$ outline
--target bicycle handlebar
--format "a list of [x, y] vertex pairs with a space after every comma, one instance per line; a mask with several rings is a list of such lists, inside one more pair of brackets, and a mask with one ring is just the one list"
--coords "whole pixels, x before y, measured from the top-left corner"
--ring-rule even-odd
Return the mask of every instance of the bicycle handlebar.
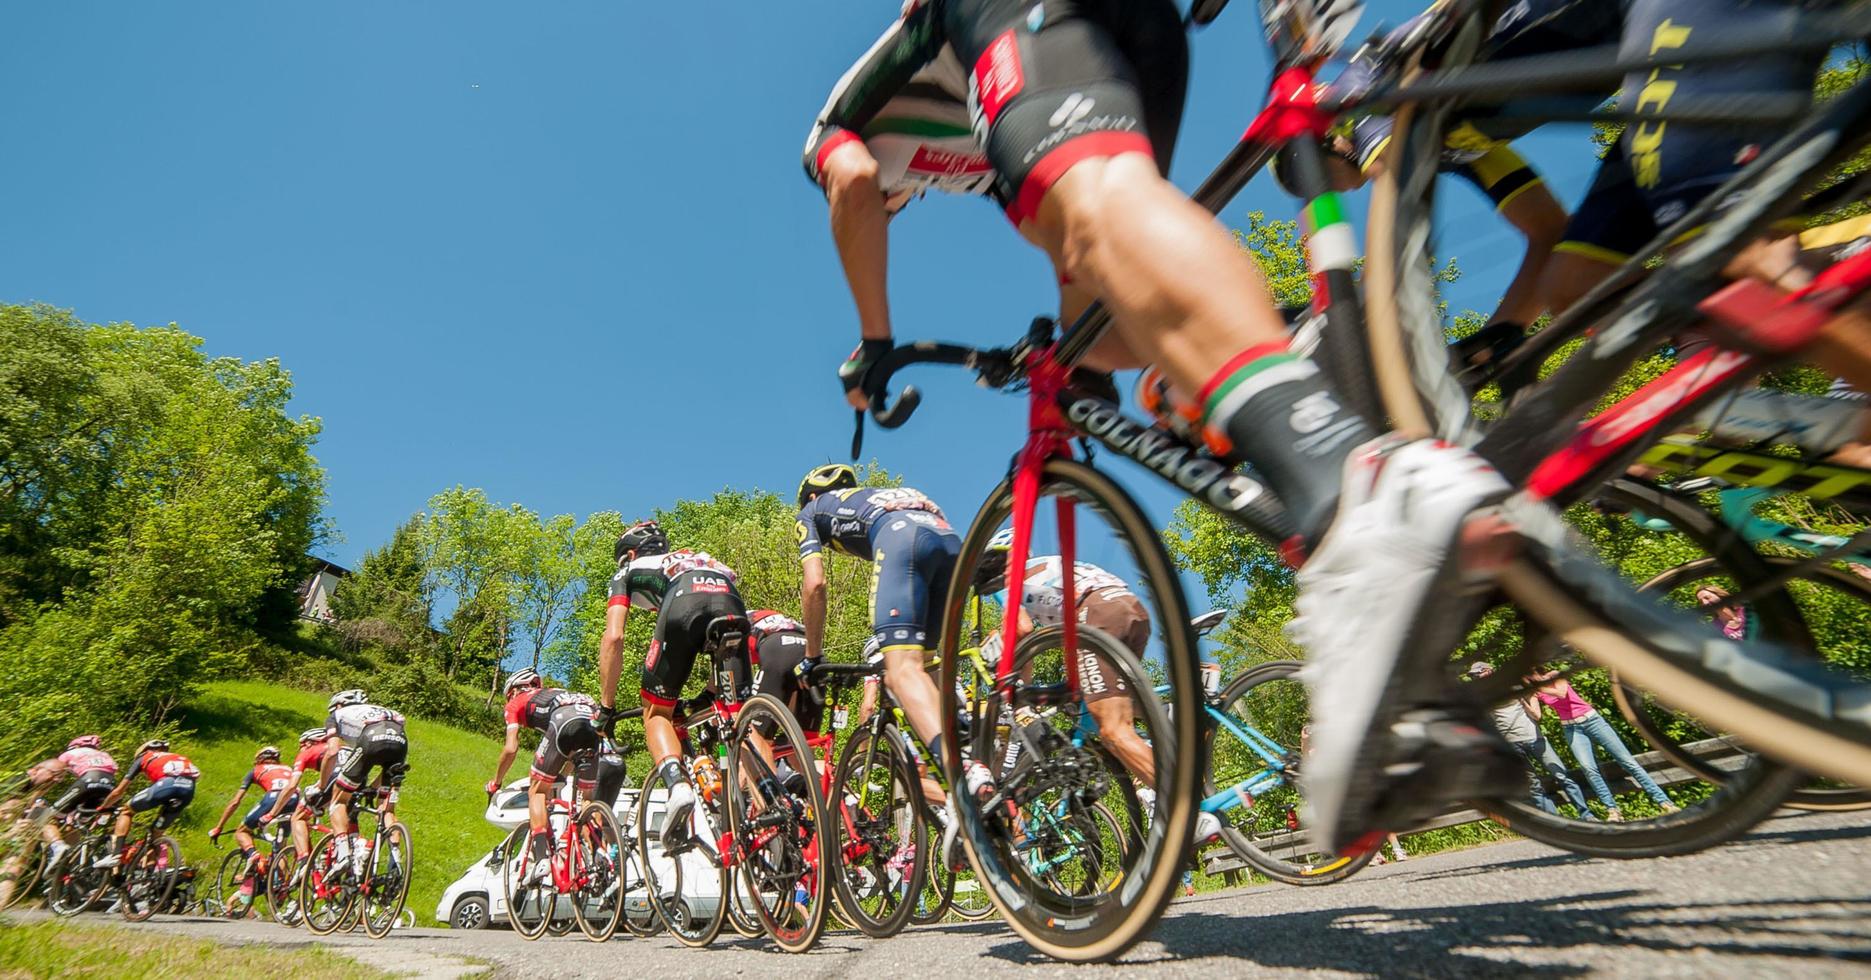
[[913, 385], [905, 386], [892, 404], [887, 390], [895, 372], [913, 364], [930, 363], [964, 365], [972, 366], [982, 351], [961, 345], [926, 342], [916, 342], [896, 347], [884, 355], [866, 371], [864, 387], [868, 395], [871, 416], [885, 429], [901, 427], [914, 413], [921, 400], [920, 391]]

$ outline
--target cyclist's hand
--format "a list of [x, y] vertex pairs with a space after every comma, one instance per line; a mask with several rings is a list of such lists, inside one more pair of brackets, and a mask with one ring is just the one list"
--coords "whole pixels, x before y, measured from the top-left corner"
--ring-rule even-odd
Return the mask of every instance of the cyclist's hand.
[[484, 786], [485, 793], [492, 798], [499, 790], [500, 786], [497, 780], [490, 779]]
[[822, 658], [804, 657], [794, 666], [793, 673], [801, 686], [811, 686], [814, 673], [822, 661]]
[[212, 845], [218, 849], [220, 845], [219, 839], [223, 831], [221, 828], [215, 828], [208, 833], [208, 837]]
[[607, 738], [614, 738], [614, 728], [618, 713], [616, 707], [600, 705], [597, 712], [596, 719], [597, 728]]
[[866, 409], [868, 402], [864, 382], [870, 366], [895, 345], [890, 338], [880, 339], [864, 339], [839, 368], [838, 374], [849, 404], [858, 409]]

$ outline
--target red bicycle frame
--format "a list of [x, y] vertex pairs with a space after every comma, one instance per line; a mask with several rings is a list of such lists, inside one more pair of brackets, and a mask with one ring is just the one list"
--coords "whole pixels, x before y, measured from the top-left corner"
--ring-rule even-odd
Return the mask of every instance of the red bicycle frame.
[[[1006, 564], [1010, 597], [1015, 597], [1029, 557], [1035, 513], [1045, 463], [1054, 458], [1073, 458], [1069, 439], [1073, 432], [1058, 407], [1057, 398], [1069, 379], [1069, 369], [1055, 360], [1056, 345], [1034, 355], [1028, 365], [1029, 399], [1029, 436], [1016, 461], [1013, 482], [1013, 536]], [[1075, 512], [1072, 500], [1061, 496], [1056, 501], [1062, 576], [1062, 609], [1076, 609], [1075, 566]], [[1002, 624], [1003, 653], [996, 668], [996, 682], [1003, 692], [1011, 690], [1018, 633], [1018, 616], [1009, 613]], [[1062, 618], [1064, 660], [1068, 689], [1077, 691], [1079, 683], [1078, 670], [1076, 616], [1066, 615]]]

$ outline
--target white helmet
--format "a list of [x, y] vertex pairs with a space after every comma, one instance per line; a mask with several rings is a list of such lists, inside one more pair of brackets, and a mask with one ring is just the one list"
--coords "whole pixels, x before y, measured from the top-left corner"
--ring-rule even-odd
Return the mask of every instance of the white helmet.
[[298, 741], [302, 744], [326, 741], [328, 730], [321, 726], [308, 729], [299, 734]]
[[333, 710], [345, 706], [363, 704], [366, 700], [366, 693], [361, 689], [349, 689], [333, 694], [328, 702], [328, 709]]
[[541, 679], [538, 673], [530, 668], [522, 668], [513, 672], [507, 679], [503, 688], [503, 695], [510, 695], [517, 688], [540, 683]]

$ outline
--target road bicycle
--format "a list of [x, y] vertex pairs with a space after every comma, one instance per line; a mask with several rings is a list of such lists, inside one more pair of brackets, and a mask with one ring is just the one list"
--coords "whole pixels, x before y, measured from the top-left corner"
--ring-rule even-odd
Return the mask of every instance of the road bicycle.
[[116, 896], [112, 908], [132, 922], [143, 921], [167, 905], [182, 864], [179, 843], [164, 833], [180, 810], [166, 805], [159, 809], [140, 836], [130, 835], [120, 849], [120, 863], [114, 868], [96, 868], [95, 862], [107, 856], [116, 810], [77, 809], [72, 824], [82, 829], [82, 835], [48, 871], [48, 907], [58, 916], [72, 916], [94, 907], [109, 895]]
[[219, 915], [240, 908], [242, 918], [258, 913], [263, 901], [271, 919], [283, 925], [296, 925], [296, 909], [293, 904], [293, 888], [298, 865], [290, 834], [290, 808], [279, 814], [256, 840], [256, 852], [250, 857], [235, 849], [224, 856], [219, 865], [211, 893]]
[[339, 856], [340, 836], [330, 832], [314, 843], [300, 885], [299, 908], [308, 931], [321, 937], [361, 923], [369, 937], [382, 940], [395, 926], [407, 897], [413, 863], [410, 835], [404, 823], [387, 820], [383, 807], [395, 804], [400, 789], [395, 785], [378, 785], [352, 796], [352, 828], [361, 831], [364, 816], [376, 825], [371, 835], [355, 834], [354, 854]]
[[[704, 695], [705, 705], [694, 711], [678, 711], [674, 726], [683, 748], [679, 762], [690, 775], [697, 796], [686, 825], [669, 825], [654, 804], [664, 799], [661, 779], [653, 769], [647, 776], [638, 803], [637, 831], [649, 902], [677, 940], [689, 946], [706, 946], [718, 936], [737, 894], [750, 901], [763, 931], [787, 952], [804, 952], [816, 944], [824, 928], [832, 891], [824, 880], [818, 830], [828, 825], [817, 781], [808, 779], [783, 786], [776, 768], [759, 751], [762, 729], [790, 747], [806, 743], [789, 710], [768, 695], [755, 695], [735, 706], [733, 720], [724, 718], [713, 695]], [[745, 643], [745, 617], [721, 617], [706, 626], [707, 648], [712, 653]]]
[[[550, 851], [547, 876], [538, 877], [528, 824], [516, 829], [502, 864], [509, 921], [517, 934], [531, 942], [546, 934], [554, 923], [561, 896], [570, 902], [574, 920], [589, 940], [602, 942], [611, 938], [623, 918], [624, 900], [630, 883], [623, 842], [614, 814], [604, 801], [585, 799], [586, 785], [576, 775], [547, 801]], [[595, 771], [599, 748], [596, 744], [571, 754], [573, 773]]]
[[[1449, 363], [1428, 260], [1434, 239], [1431, 194], [1455, 100], [1511, 98], [1685, 59], [1619, 59], [1614, 49], [1472, 65], [1486, 22], [1482, 3], [1450, 0], [1437, 4], [1390, 57], [1411, 74], [1381, 82], [1360, 105], [1395, 112], [1398, 130], [1373, 193], [1364, 281], [1369, 321], [1352, 277], [1355, 254], [1314, 247], [1315, 306], [1325, 327], [1318, 357], [1349, 405], [1376, 424], [1470, 444], [1522, 490], [1497, 508], [1520, 547], [1481, 593], [1462, 587], [1454, 568], [1441, 594], [1460, 603], [1419, 618], [1407, 639], [1411, 648], [1453, 649], [1483, 609], [1503, 606], [1540, 634], [1514, 657], [1569, 648], [1769, 754], [1730, 774], [1702, 803], [1656, 819], [1609, 828], [1552, 816], [1515, 801], [1488, 801], [1490, 809], [1522, 833], [1584, 853], [1624, 856], [1678, 853], [1726, 840], [1771, 812], [1803, 779], [1792, 766], [1856, 784], [1871, 778], [1871, 690], [1790, 648], [1723, 638], [1693, 616], [1646, 599], [1578, 547], [1549, 507], [1590, 496], [1676, 421], [1811, 337], [1830, 304], [1857, 294], [1864, 266], [1841, 264], [1841, 288], [1801, 304], [1785, 305], [1748, 282], [1725, 286], [1719, 271], [1734, 252], [1802, 205], [1802, 196], [1866, 140], [1871, 88], [1860, 84], [1804, 117], [1772, 98], [1671, 106], [1667, 119], [1799, 119], [1792, 131], [1653, 243], [1652, 254], [1695, 227], [1704, 231], [1653, 269], [1636, 260], [1554, 322], [1548, 333], [1600, 324], [1580, 352], [1483, 432]], [[921, 400], [912, 386], [891, 399], [891, 375], [914, 363], [967, 366], [988, 387], [1025, 386], [1029, 394], [1028, 444], [965, 538], [945, 612], [959, 618], [987, 542], [1010, 512], [1016, 520], [1010, 566], [1022, 562], [1036, 498], [1056, 485], [1063, 542], [1075, 507], [1091, 502], [1143, 553], [1155, 552], [1153, 526], [1115, 483], [1071, 456], [1074, 437], [1130, 459], [1267, 543], [1290, 539], [1293, 525], [1267, 487], [1169, 426], [1134, 420], [1068, 373], [1109, 325], [1108, 312], [1096, 307], [1059, 336], [1042, 320], [1020, 342], [999, 350], [924, 343], [901, 346], [875, 363], [863, 380], [873, 418], [888, 429], [905, 423]], [[1282, 4], [1267, 27], [1280, 61], [1266, 109], [1193, 198], [1216, 211], [1283, 145], [1291, 145], [1313, 235], [1345, 235], [1323, 175], [1318, 142], [1348, 105], [1316, 102], [1313, 72], [1338, 45], [1308, 32], [1309, 4]], [[958, 811], [971, 855], [1015, 931], [1049, 956], [1077, 960], [1110, 958], [1135, 942], [1161, 912], [1175, 875], [1161, 852], [1144, 852], [1125, 903], [1105, 910], [1062, 907], [1019, 883], [1002, 855], [1009, 835], [982, 808], [964, 800]], [[1706, 350], [1588, 424], [1577, 421], [1644, 350], [1707, 315], [1748, 350]], [[1789, 11], [1787, 30], [1711, 44], [1697, 58], [1748, 57], [1871, 34], [1864, 10], [1827, 14]], [[1450, 675], [1402, 678], [1404, 699], [1432, 705], [1463, 698], [1479, 709], [1510, 695], [1515, 671], [1460, 694]], [[1165, 656], [1179, 744], [1193, 745], [1193, 679], [1187, 642]], [[1146, 582], [1157, 606], [1182, 606], [1173, 568], [1150, 561]], [[1179, 792], [1162, 826], [1184, 839], [1194, 803]], [[944, 681], [953, 677], [957, 630], [943, 636]], [[1404, 809], [1387, 818], [1401, 826], [1417, 815]], [[959, 741], [950, 740], [949, 764], [960, 765]], [[1415, 71], [1433, 49], [1436, 71]], [[1588, 108], [1579, 118], [1620, 117]]]

